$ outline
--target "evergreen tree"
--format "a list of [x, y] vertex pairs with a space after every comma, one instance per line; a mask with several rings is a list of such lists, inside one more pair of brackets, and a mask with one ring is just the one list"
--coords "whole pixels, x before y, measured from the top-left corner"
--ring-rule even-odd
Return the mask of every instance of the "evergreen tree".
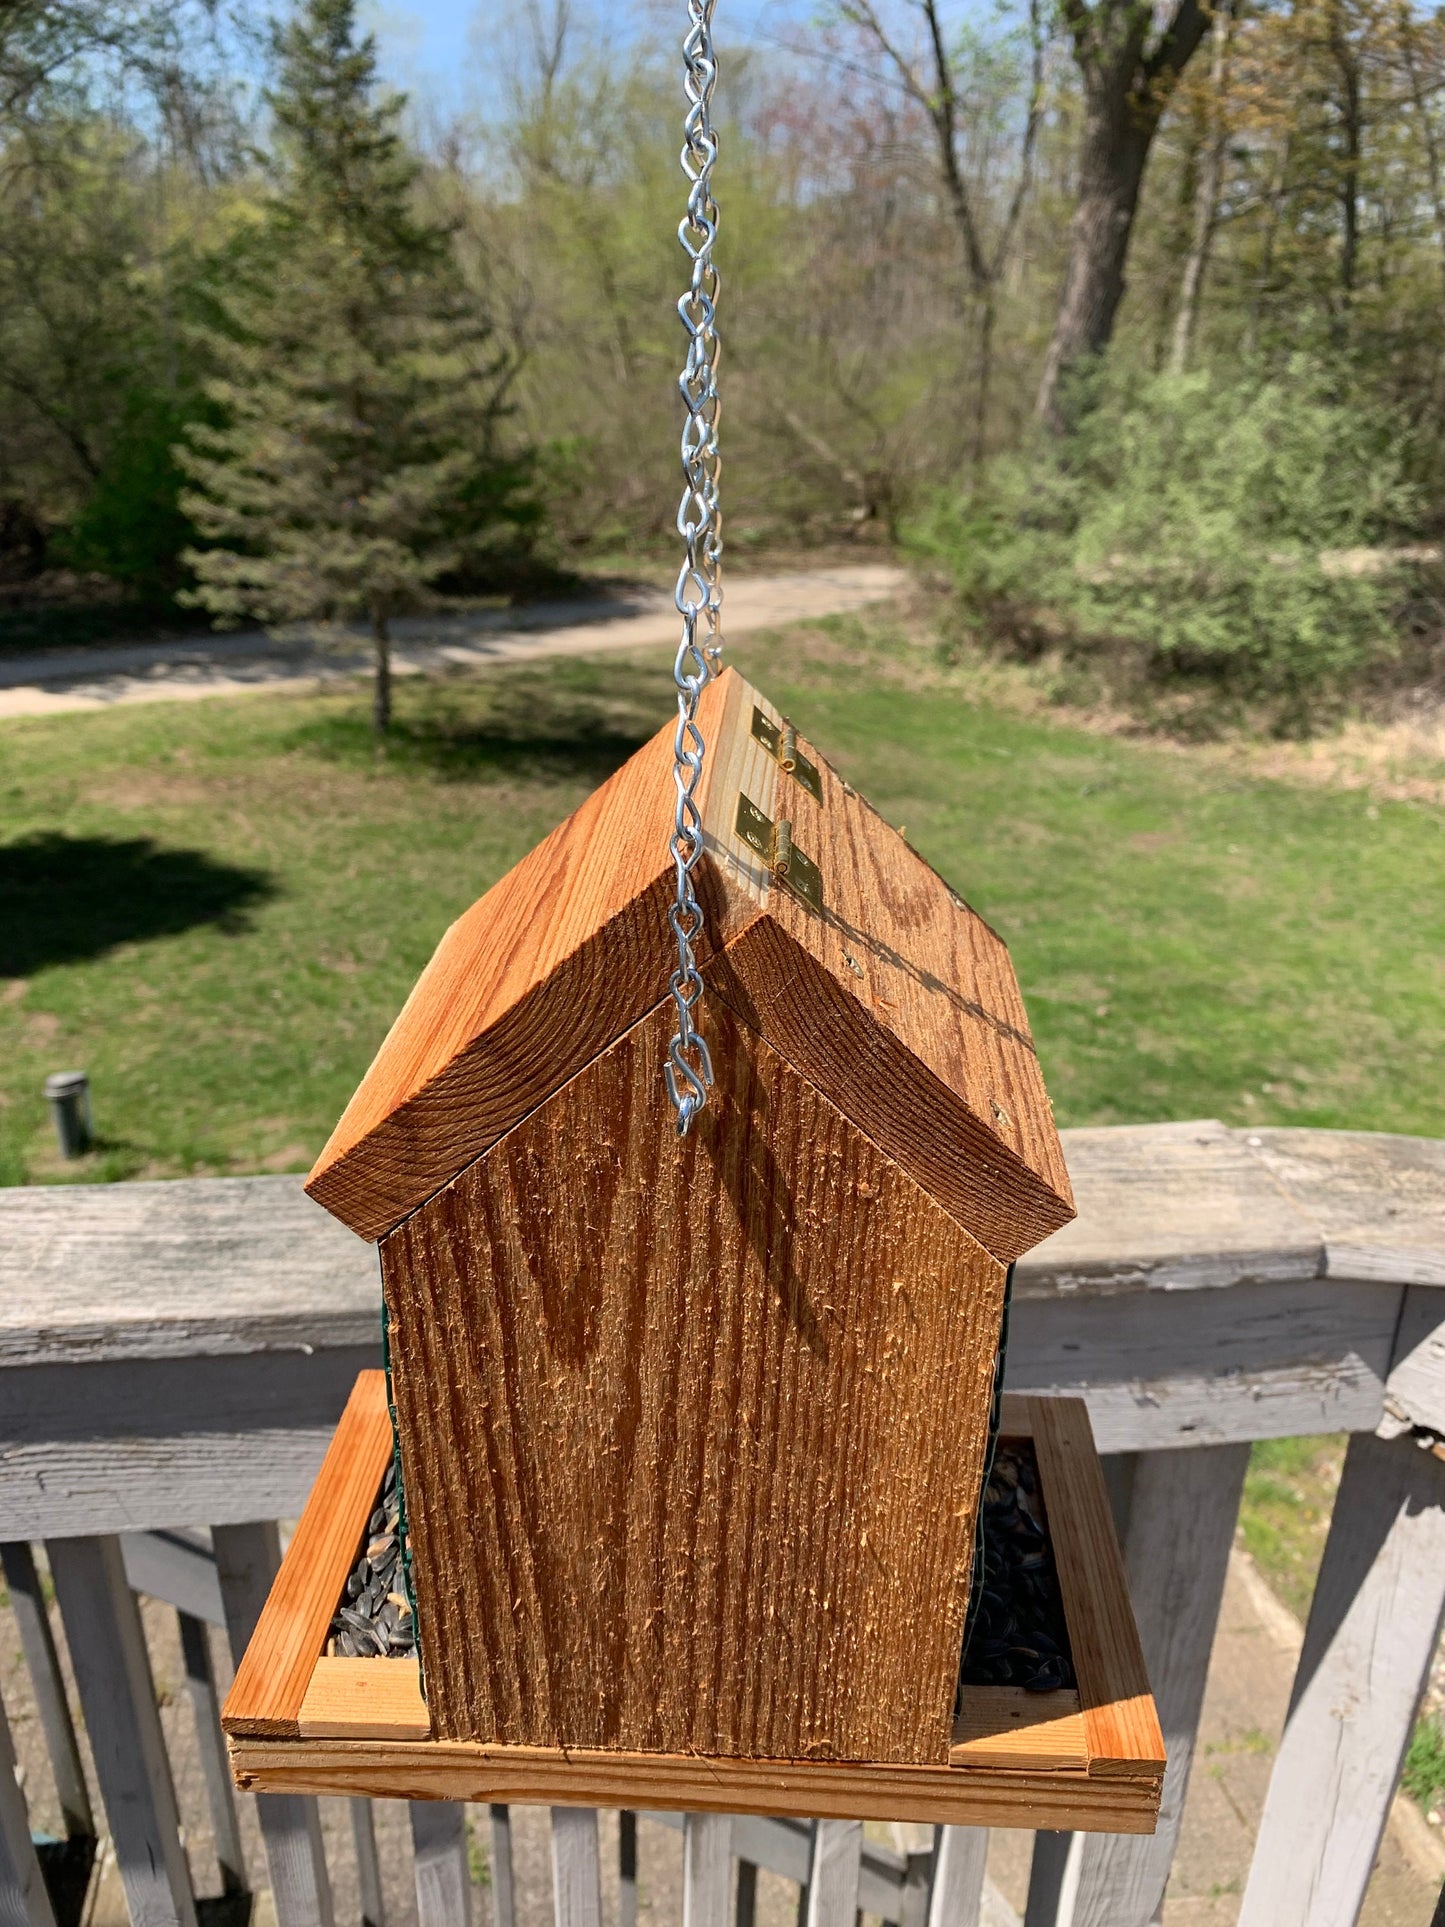
[[356, 39], [355, 0], [305, 0], [292, 21], [274, 32], [277, 81], [270, 97], [276, 153], [262, 227], [219, 299], [220, 315], [206, 342], [218, 373], [207, 386], [219, 423], [194, 427], [179, 457], [193, 485], [182, 504], [208, 546], [187, 552], [198, 583], [193, 599], [222, 619], [365, 618], [376, 646], [374, 722], [383, 731], [391, 720], [390, 622], [398, 612], [424, 604], [438, 579], [462, 566], [483, 536], [467, 506], [484, 496], [508, 366], [488, 323], [462, 283], [447, 231], [417, 215], [417, 166], [398, 127], [404, 97], [378, 92], [374, 38]]

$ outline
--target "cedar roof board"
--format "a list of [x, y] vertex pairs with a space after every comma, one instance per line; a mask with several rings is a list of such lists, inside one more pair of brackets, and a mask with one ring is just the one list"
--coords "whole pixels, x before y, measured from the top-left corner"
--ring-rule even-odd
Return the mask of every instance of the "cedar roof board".
[[[710, 988], [757, 1028], [997, 1256], [1015, 1257], [1074, 1215], [1068, 1178], [1016, 980], [1003, 942], [802, 737], [798, 744], [819, 769], [821, 804], [751, 734], [754, 708], [781, 729], [782, 715], [731, 669], [702, 692], [698, 722], [708, 746], [699, 792], [706, 854], [695, 875], [707, 922], [697, 952]], [[677, 951], [666, 918], [672, 897], [673, 723], [668, 724], [446, 931], [311, 1173], [307, 1191], [364, 1238], [381, 1238], [665, 998]], [[735, 826], [740, 793], [771, 819], [788, 815], [796, 844], [822, 871], [824, 911], [820, 917], [777, 883]]]

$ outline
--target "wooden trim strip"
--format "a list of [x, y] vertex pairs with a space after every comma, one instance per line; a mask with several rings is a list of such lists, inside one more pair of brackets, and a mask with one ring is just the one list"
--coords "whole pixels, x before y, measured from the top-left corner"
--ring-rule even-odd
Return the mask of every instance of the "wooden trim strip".
[[551, 1805], [608, 1806], [833, 1818], [868, 1818], [1149, 1834], [1155, 1827], [1160, 1790], [1158, 1775], [1102, 1778], [1077, 1770], [1042, 1773], [831, 1762], [793, 1762], [484, 1746], [454, 1741], [238, 1740], [230, 1748], [237, 1784], [245, 1791]]
[[[971, 1688], [954, 1727], [950, 1764], [957, 1769], [984, 1767], [1016, 1771], [1087, 1770], [1089, 1762], [1078, 1695], [1069, 1691], [1032, 1695], [1006, 1688]], [[317, 1661], [299, 1715], [300, 1739], [376, 1740], [385, 1743], [426, 1739], [431, 1730], [414, 1660], [357, 1660], [324, 1657]]]
[[299, 1714], [300, 1739], [372, 1739], [384, 1741], [426, 1740], [430, 1736], [430, 1718], [421, 1692], [419, 1669], [414, 1659], [351, 1659], [321, 1657], [316, 1663]]
[[392, 1451], [392, 1433], [382, 1370], [360, 1373], [222, 1710], [222, 1728], [232, 1736], [299, 1738], [299, 1715], [336, 1605]]
[[1163, 1774], [1165, 1749], [1140, 1644], [1112, 1513], [1084, 1401], [1070, 1398], [1034, 1398], [1026, 1401], [1068, 1627], [1092, 1776]]
[[953, 1731], [949, 1762], [953, 1768], [981, 1767], [1037, 1771], [1089, 1769], [1089, 1756], [1078, 1694], [1069, 1690], [1032, 1694], [1012, 1687], [967, 1687]]

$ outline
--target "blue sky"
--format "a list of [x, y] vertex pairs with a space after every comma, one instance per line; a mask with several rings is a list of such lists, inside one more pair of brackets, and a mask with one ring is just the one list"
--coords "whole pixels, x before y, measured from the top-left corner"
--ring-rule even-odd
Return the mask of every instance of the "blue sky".
[[[377, 33], [386, 78], [412, 92], [420, 100], [430, 97], [439, 105], [453, 105], [481, 88], [484, 40], [475, 30], [483, 8], [478, 0], [364, 0], [363, 15], [366, 25]], [[808, 18], [810, 0], [719, 0], [715, 20], [720, 40], [748, 39], [758, 31]], [[488, 0], [485, 16], [495, 19], [501, 8], [497, 0]], [[686, 18], [683, 0], [672, 0], [679, 24]], [[626, 12], [612, 0], [601, 0], [605, 12]], [[648, 12], [662, 11], [653, 0]]]

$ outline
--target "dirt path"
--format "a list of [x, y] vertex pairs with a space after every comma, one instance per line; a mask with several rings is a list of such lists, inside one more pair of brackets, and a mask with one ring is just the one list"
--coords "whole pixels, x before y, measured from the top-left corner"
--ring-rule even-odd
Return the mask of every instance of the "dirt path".
[[[261, 630], [108, 648], [51, 652], [0, 660], [0, 718], [103, 708], [122, 703], [186, 700], [254, 691], [309, 687], [365, 672], [371, 662], [368, 641], [348, 630], [273, 637]], [[679, 621], [669, 592], [644, 590], [623, 598], [533, 605], [527, 609], [411, 619], [396, 624], [395, 673], [408, 675], [506, 660], [675, 643]], [[907, 573], [894, 565], [881, 563], [732, 578], [725, 590], [725, 632], [736, 634], [815, 616], [848, 613], [892, 596], [908, 584]]]

